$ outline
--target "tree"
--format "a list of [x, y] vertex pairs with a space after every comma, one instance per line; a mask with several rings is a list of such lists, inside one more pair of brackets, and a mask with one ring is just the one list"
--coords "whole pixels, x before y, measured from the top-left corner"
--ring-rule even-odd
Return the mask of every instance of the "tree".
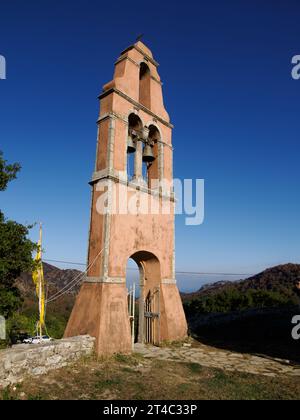
[[0, 151], [0, 191], [4, 191], [7, 187], [8, 182], [16, 178], [17, 174], [21, 168], [20, 164], [18, 163], [11, 164], [7, 164], [7, 161], [3, 159], [3, 153], [4, 152]]
[[[16, 279], [24, 271], [31, 271], [34, 264], [32, 257], [32, 253], [36, 248], [36, 244], [29, 240], [27, 236], [31, 226], [25, 226], [14, 221], [6, 220], [0, 209], [0, 315], [8, 317], [21, 306], [22, 301], [20, 292], [14, 285]], [[3, 159], [3, 154], [0, 150], [0, 191], [4, 191], [11, 180], [15, 179], [20, 167], [19, 163], [9, 164]]]

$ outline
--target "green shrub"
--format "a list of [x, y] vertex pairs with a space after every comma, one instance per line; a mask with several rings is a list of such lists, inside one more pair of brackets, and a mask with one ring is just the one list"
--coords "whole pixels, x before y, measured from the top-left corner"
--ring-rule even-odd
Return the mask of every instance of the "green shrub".
[[200, 313], [204, 314], [213, 313], [226, 313], [236, 311], [240, 311], [248, 309], [282, 306], [293, 304], [292, 300], [287, 296], [282, 295], [277, 292], [265, 290], [260, 290], [250, 289], [246, 291], [240, 291], [234, 288], [232, 288], [212, 295], [204, 296], [194, 299], [192, 301], [184, 303], [185, 309], [188, 314]]

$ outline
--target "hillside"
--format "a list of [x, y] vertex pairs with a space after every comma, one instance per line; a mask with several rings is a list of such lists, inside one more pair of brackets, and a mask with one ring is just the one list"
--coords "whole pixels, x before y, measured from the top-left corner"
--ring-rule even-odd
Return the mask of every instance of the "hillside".
[[194, 293], [183, 295], [183, 302], [188, 321], [190, 332], [202, 342], [217, 347], [242, 352], [263, 354], [272, 357], [276, 357], [291, 360], [299, 364], [299, 343], [291, 337], [291, 320], [295, 314], [299, 314], [300, 292], [296, 287], [300, 277], [300, 265], [294, 264], [286, 264], [270, 268], [250, 278], [236, 282], [222, 282], [204, 287]]
[[185, 302], [204, 297], [211, 296], [225, 292], [235, 290], [241, 292], [246, 292], [249, 290], [273, 291], [271, 292], [279, 293], [282, 297], [286, 297], [296, 301], [300, 298], [296, 287], [295, 286], [300, 279], [300, 264], [293, 264], [289, 263], [289, 264], [280, 265], [267, 269], [262, 272], [247, 279], [234, 282], [228, 281], [222, 281], [201, 287], [198, 291], [186, 294], [182, 294], [183, 301]]
[[[59, 268], [44, 262], [43, 264], [44, 276], [49, 288], [49, 295], [56, 292], [72, 282], [73, 279], [83, 273], [79, 270], [73, 269], [61, 269]], [[34, 288], [31, 274], [27, 273], [23, 273], [17, 280], [16, 283], [22, 294], [26, 296], [30, 296], [34, 294]], [[80, 285], [79, 283], [67, 293], [71, 295], [76, 295], [79, 289]]]
[[[38, 301], [36, 296], [31, 274], [27, 273], [23, 273], [16, 281], [16, 285], [20, 290], [24, 300], [21, 310], [13, 316], [14, 333], [10, 338], [10, 342], [14, 343], [18, 340], [20, 335], [28, 334], [31, 335], [35, 333], [35, 327], [38, 315]], [[46, 313], [46, 322], [49, 333], [52, 337], [57, 338], [62, 337], [67, 322], [74, 304], [75, 298], [80, 286], [80, 281], [76, 286], [69, 291], [64, 288], [65, 293], [53, 302], [48, 303]], [[81, 275], [81, 271], [74, 269], [62, 269], [43, 262], [44, 275], [47, 285], [47, 296], [49, 298], [69, 284], [77, 277]]]

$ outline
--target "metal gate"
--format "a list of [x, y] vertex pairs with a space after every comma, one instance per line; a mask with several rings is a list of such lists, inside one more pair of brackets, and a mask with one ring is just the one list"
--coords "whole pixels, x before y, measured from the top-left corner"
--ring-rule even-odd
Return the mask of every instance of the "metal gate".
[[152, 294], [150, 290], [145, 300], [144, 307], [144, 333], [145, 331], [144, 342], [147, 344], [159, 345], [160, 341], [160, 291], [159, 287], [153, 289]]
[[133, 283], [133, 285], [129, 287], [128, 294], [128, 308], [129, 318], [131, 330], [131, 337], [132, 349], [134, 349], [135, 333], [135, 283]]

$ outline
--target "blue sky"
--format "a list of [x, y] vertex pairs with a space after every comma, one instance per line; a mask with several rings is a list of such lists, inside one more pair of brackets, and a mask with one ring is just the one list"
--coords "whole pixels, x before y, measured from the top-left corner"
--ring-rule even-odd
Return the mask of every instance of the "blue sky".
[[[300, 5], [295, 1], [229, 1], [141, 2], [59, 1], [6, 1], [1, 2], [0, 27], [0, 52], [7, 60], [7, 80], [0, 80], [0, 147], [8, 160], [21, 162], [22, 170], [18, 177], [0, 197], [0, 207], [8, 217], [22, 223], [43, 220], [45, 258], [84, 262], [86, 258], [90, 199], [89, 180], [94, 166], [98, 104], [97, 96], [105, 83], [112, 79], [113, 64], [121, 51], [134, 42], [137, 35], [144, 32], [144, 41], [152, 50], [160, 65], [159, 71], [163, 82], [165, 104], [175, 128], [173, 135], [175, 176], [179, 178], [205, 178], [205, 222], [199, 226], [185, 226], [183, 217], [177, 217], [176, 228], [177, 270], [254, 273], [269, 266], [287, 262], [300, 263], [300, 208], [299, 187], [300, 173], [299, 116], [300, 82], [291, 78], [291, 58], [300, 52]], [[34, 240], [38, 237], [36, 228], [31, 235]]]

